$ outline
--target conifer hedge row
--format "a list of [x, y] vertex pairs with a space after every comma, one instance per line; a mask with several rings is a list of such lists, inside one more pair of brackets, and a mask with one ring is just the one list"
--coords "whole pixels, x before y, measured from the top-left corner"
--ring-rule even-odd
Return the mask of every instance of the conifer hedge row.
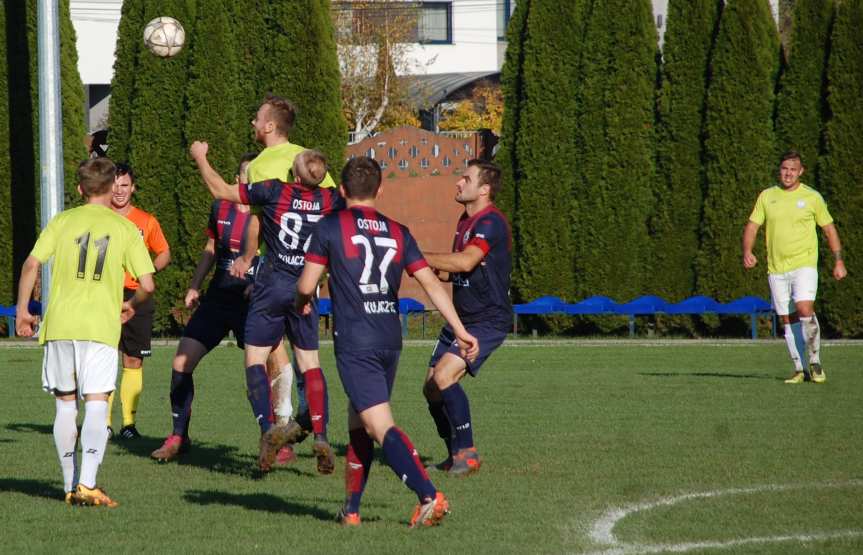
[[[643, 294], [658, 294], [675, 301], [699, 293], [725, 301], [744, 295], [768, 296], [762, 234], [756, 254], [763, 263], [755, 271], [745, 272], [740, 259], [740, 235], [759, 191], [776, 183], [779, 153], [789, 148], [799, 149], [809, 170], [803, 181], [823, 192], [843, 238], [846, 261], [853, 277], [862, 236], [863, 196], [858, 177], [863, 174], [863, 103], [863, 47], [858, 38], [863, 21], [863, 0], [797, 0], [787, 62], [783, 59], [776, 25], [766, 0], [669, 0], [663, 55], [655, 57], [655, 37], [650, 2], [581, 1], [521, 0], [512, 17], [508, 35], [509, 45], [501, 78], [506, 106], [499, 160], [504, 169], [505, 190], [499, 203], [511, 217], [515, 240], [514, 295], [519, 303], [549, 293], [574, 301], [590, 295], [607, 295], [621, 301]], [[848, 337], [863, 337], [863, 318], [857, 309], [863, 300], [863, 286], [850, 279], [835, 284], [830, 276], [832, 255], [822, 255], [820, 309], [828, 332]], [[549, 17], [558, 24], [549, 32]]]
[[[41, 178], [39, 156], [39, 128], [37, 26], [37, 7], [35, 1], [0, 1], [0, 44], [4, 46], [0, 60], [0, 152], [0, 277], [0, 304], [9, 305], [15, 302], [17, 279], [21, 265], [33, 246], [40, 223]], [[69, 0], [59, 0], [61, 106], [63, 117], [63, 133], [65, 201], [68, 207], [77, 201], [75, 174], [78, 164], [86, 155], [84, 117], [84, 91], [78, 72], [74, 30], [69, 15]]]
[[[212, 163], [228, 182], [233, 180], [240, 154], [256, 149], [250, 124], [263, 97], [269, 92], [290, 98], [298, 107], [297, 125], [290, 135], [290, 141], [325, 151], [334, 173], [340, 171], [347, 129], [340, 112], [339, 72], [332, 26], [329, 16], [330, 3], [323, 0], [233, 2], [229, 0], [142, 0], [124, 3], [119, 31], [110, 112], [112, 158], [129, 161], [135, 170], [138, 189], [134, 203], [157, 216], [171, 246], [172, 264], [157, 276], [157, 332], [176, 332], [176, 323], [170, 309], [180, 306], [191, 274], [202, 247], [211, 198], [188, 155], [188, 145], [199, 139], [210, 142]], [[160, 59], [149, 53], [141, 42], [141, 31], [151, 18], [168, 14], [183, 23], [188, 41], [177, 57]]]

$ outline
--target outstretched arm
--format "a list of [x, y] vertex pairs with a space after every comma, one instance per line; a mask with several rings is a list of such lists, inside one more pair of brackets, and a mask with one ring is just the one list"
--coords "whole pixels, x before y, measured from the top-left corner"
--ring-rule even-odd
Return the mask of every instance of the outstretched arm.
[[20, 276], [16, 312], [16, 334], [23, 337], [32, 337], [35, 331], [35, 326], [38, 320], [38, 318], [29, 312], [29, 304], [36, 280], [41, 264], [38, 259], [31, 255], [24, 262]]
[[206, 142], [196, 141], [190, 147], [190, 154], [197, 165], [200, 174], [214, 198], [226, 200], [240, 204], [239, 187], [228, 185], [209, 163], [207, 156], [209, 146]]
[[467, 332], [458, 316], [450, 298], [430, 267], [424, 267], [413, 274], [434, 305], [452, 328], [459, 342], [462, 357], [469, 361], [473, 361], [479, 353], [479, 344], [477, 339]]
[[831, 223], [823, 227], [822, 230], [827, 239], [829, 247], [834, 257], [834, 261], [833, 275], [836, 280], [840, 280], [847, 276], [847, 270], [845, 267], [840, 239], [835, 225]]
[[758, 261], [752, 252], [757, 234], [760, 226], [752, 221], [748, 221], [744, 228], [742, 240], [742, 257], [744, 269], [750, 269], [756, 266]]
[[470, 272], [480, 263], [485, 255], [482, 249], [474, 245], [468, 245], [463, 251], [451, 253], [424, 253], [424, 257], [430, 266], [434, 269], [450, 273], [461, 272]]

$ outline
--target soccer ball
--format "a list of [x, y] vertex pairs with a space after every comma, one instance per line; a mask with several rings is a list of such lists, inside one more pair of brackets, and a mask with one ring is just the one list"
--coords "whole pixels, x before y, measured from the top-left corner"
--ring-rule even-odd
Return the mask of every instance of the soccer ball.
[[143, 37], [144, 43], [151, 52], [157, 56], [162, 57], [171, 57], [179, 53], [182, 48], [185, 41], [185, 32], [180, 22], [171, 17], [163, 16], [151, 20], [146, 26], [144, 30]]

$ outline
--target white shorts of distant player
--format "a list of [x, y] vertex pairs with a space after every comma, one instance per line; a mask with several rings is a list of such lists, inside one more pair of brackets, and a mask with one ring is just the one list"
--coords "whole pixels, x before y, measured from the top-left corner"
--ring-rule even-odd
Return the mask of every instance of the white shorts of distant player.
[[69, 393], [77, 391], [81, 397], [90, 394], [109, 393], [115, 390], [116, 384], [118, 361], [118, 349], [99, 342], [75, 340], [56, 340], [46, 342], [44, 349], [42, 375], [43, 389], [51, 393]]
[[801, 301], [815, 301], [818, 284], [817, 268], [812, 267], [803, 267], [781, 274], [769, 274], [768, 279], [770, 287], [773, 305], [777, 315], [786, 316], [796, 311], [795, 304]]

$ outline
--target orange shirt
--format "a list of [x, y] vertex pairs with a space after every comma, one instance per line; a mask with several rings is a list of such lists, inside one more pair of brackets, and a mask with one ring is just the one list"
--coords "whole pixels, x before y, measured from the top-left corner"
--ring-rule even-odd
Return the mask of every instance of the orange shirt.
[[[125, 216], [138, 228], [148, 250], [153, 254], [158, 255], [168, 250], [169, 246], [162, 231], [161, 227], [157, 219], [151, 214], [133, 206]], [[138, 289], [139, 283], [126, 271], [124, 283], [124, 288], [134, 290]]]

